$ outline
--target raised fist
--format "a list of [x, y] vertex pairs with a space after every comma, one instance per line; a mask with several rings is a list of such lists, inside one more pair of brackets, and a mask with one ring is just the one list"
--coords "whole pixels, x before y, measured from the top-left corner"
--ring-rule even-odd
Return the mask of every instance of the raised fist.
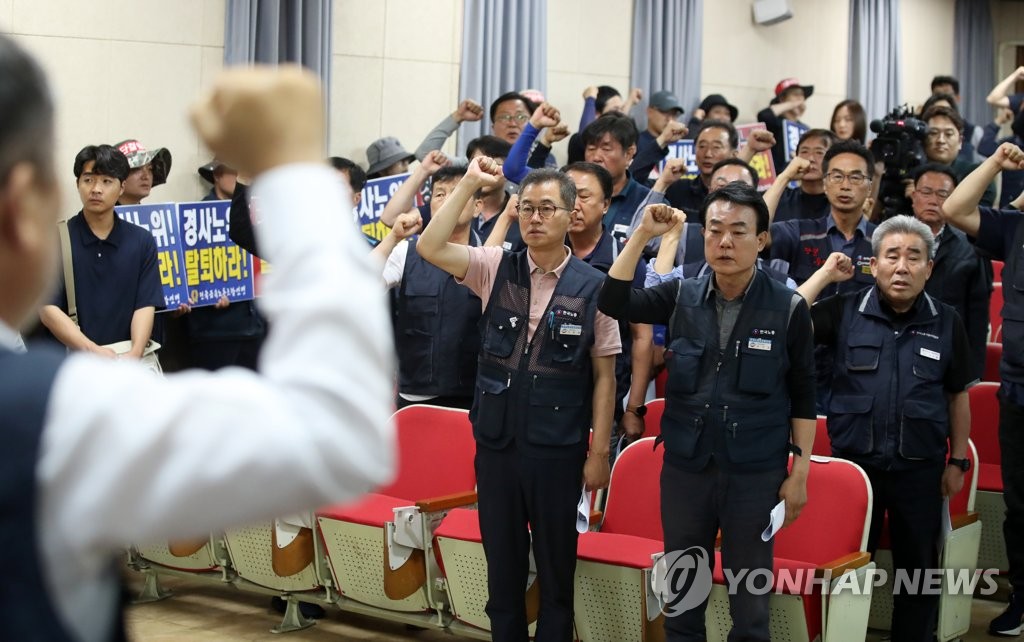
[[530, 123], [538, 130], [548, 127], [554, 127], [560, 122], [560, 114], [557, 108], [547, 102], [544, 102], [535, 109], [530, 119]]
[[481, 105], [470, 99], [464, 99], [459, 104], [453, 114], [453, 118], [458, 122], [474, 122], [482, 119], [484, 111]]
[[421, 167], [429, 176], [433, 176], [438, 171], [442, 168], [450, 164], [450, 162], [446, 155], [443, 152], [436, 150], [430, 152], [426, 155], [421, 163]]
[[753, 130], [746, 142], [747, 146], [756, 152], [762, 152], [770, 150], [775, 145], [776, 141], [774, 136], [770, 131], [764, 130]]
[[545, 144], [549, 147], [565, 138], [569, 135], [569, 129], [567, 124], [563, 123], [559, 123], [559, 124], [546, 130], [543, 137]]
[[404, 213], [399, 214], [393, 227], [392, 232], [398, 239], [403, 240], [419, 232], [422, 225], [422, 218], [418, 210], [414, 209]]
[[497, 185], [503, 177], [501, 165], [491, 158], [486, 156], [478, 156], [471, 161], [467, 169], [466, 179], [475, 181], [479, 186], [486, 187]]
[[685, 222], [686, 218], [685, 213], [666, 204], [656, 204], [645, 206], [640, 228], [652, 237], [661, 236], [678, 225]]

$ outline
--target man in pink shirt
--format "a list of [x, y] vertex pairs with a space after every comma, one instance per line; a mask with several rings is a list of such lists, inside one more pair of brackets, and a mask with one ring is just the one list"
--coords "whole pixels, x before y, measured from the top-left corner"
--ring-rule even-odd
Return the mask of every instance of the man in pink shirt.
[[[520, 229], [527, 249], [509, 253], [498, 247], [472, 247], [448, 242], [461, 210], [476, 191], [498, 183], [502, 168], [490, 158], [478, 156], [421, 236], [417, 247], [423, 259], [450, 273], [483, 301], [481, 348], [471, 419], [477, 445], [476, 466], [481, 534], [488, 565], [488, 613], [495, 642], [527, 640], [525, 597], [531, 541], [540, 589], [540, 609], [535, 638], [539, 642], [573, 640], [573, 580], [576, 556], [576, 510], [583, 485], [588, 491], [606, 486], [609, 478], [608, 448], [615, 393], [614, 361], [622, 346], [616, 322], [595, 309], [603, 274], [575, 257], [564, 242], [577, 205], [575, 184], [567, 175], [551, 169], [534, 170], [521, 182], [518, 207]], [[590, 427], [594, 432], [588, 452]]]

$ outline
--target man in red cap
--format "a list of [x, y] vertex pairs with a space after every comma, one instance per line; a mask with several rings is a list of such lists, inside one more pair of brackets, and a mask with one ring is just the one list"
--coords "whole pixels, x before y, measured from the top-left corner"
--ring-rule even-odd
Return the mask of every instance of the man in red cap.
[[130, 172], [124, 183], [124, 191], [119, 200], [122, 205], [139, 205], [143, 199], [149, 196], [151, 189], [166, 182], [171, 166], [171, 154], [165, 147], [150, 151], [136, 139], [127, 139], [114, 146], [125, 155], [129, 162]]
[[784, 132], [782, 119], [799, 122], [806, 108], [805, 100], [813, 94], [814, 85], [802, 85], [796, 78], [788, 78], [779, 82], [775, 88], [775, 97], [771, 102], [769, 106], [758, 113], [758, 120], [766, 125], [768, 130], [775, 136], [776, 143], [772, 149], [772, 153], [774, 164], [777, 169], [786, 167]]

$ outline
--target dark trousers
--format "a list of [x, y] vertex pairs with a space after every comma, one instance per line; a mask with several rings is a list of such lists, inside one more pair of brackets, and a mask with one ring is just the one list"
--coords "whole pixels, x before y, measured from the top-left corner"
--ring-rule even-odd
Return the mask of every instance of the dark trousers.
[[411, 405], [424, 404], [450, 408], [470, 410], [473, 399], [471, 395], [463, 397], [459, 396], [440, 396], [422, 401], [412, 401], [405, 399], [399, 395], [396, 399], [396, 408], [400, 409]]
[[531, 536], [540, 594], [540, 607], [535, 638], [536, 642], [571, 642], [573, 638], [573, 598], [577, 543], [576, 514], [582, 486], [582, 472], [585, 454], [569, 459], [540, 459], [519, 454], [514, 445], [500, 451], [490, 450], [478, 445], [475, 463], [479, 501], [479, 519], [484, 550], [487, 560], [489, 597], [486, 608], [491, 624], [493, 642], [526, 642], [528, 638], [525, 599], [528, 577]]
[[237, 366], [253, 370], [257, 369], [258, 357], [262, 343], [262, 337], [215, 340], [190, 343], [191, 367], [214, 371], [224, 367]]
[[[938, 569], [938, 546], [941, 533], [942, 507], [941, 480], [945, 465], [941, 462], [924, 468], [907, 471], [884, 471], [871, 467], [864, 467], [872, 485], [873, 495], [872, 519], [867, 549], [873, 554], [877, 548], [884, 517], [887, 512], [894, 571], [905, 570], [913, 581], [915, 571], [920, 569], [919, 589], [925, 585], [924, 569]], [[893, 595], [894, 605], [891, 634], [894, 641], [933, 641], [937, 620], [939, 595], [924, 594], [922, 590], [906, 590], [906, 583], [903, 590]]]
[[[756, 569], [773, 570], [773, 544], [761, 541], [761, 534], [769, 522], [770, 511], [779, 502], [778, 490], [786, 475], [786, 468], [756, 473], [733, 473], [722, 470], [713, 461], [700, 472], [688, 472], [672, 466], [666, 460], [661, 475], [661, 512], [665, 552], [682, 551], [695, 546], [704, 547], [712, 566], [714, 562], [714, 547], [718, 528], [722, 531], [722, 567], [733, 570], [748, 569], [748, 574]], [[769, 641], [769, 591], [762, 595], [753, 595], [747, 592], [745, 580], [729, 600], [733, 627], [728, 637], [729, 641]], [[705, 616], [707, 599], [699, 607], [665, 620], [666, 641], [671, 642], [702, 641], [706, 639]]]
[[1019, 595], [1024, 595], [1024, 408], [1001, 398], [1000, 405], [999, 440], [1000, 444], [1002, 477], [1004, 488], [1004, 497], [1007, 507], [1003, 530], [1004, 538], [1009, 564], [1009, 579], [1014, 591]]

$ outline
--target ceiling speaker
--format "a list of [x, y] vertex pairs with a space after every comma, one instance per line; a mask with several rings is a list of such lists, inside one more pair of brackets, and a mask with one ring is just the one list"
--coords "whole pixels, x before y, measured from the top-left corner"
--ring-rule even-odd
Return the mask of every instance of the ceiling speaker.
[[763, 25], [770, 25], [778, 23], [788, 19], [793, 16], [788, 0], [754, 0], [752, 8], [754, 21], [758, 24]]

